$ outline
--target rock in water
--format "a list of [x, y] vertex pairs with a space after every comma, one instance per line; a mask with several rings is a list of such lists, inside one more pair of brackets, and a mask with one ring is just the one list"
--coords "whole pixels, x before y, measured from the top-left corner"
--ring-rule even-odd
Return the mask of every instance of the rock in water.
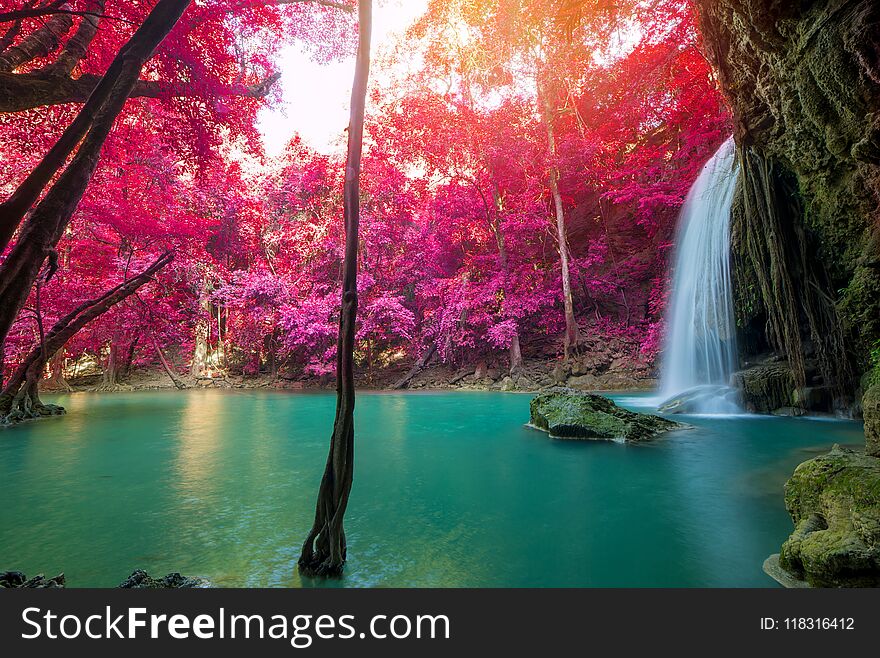
[[42, 573], [28, 580], [22, 572], [14, 571], [9, 571], [4, 573], [0, 574], [0, 587], [7, 588], [37, 589], [42, 588], [65, 588], [65, 577], [63, 573], [47, 579]]
[[171, 573], [160, 579], [155, 579], [150, 576], [144, 570], [136, 570], [122, 583], [117, 587], [129, 589], [166, 589], [189, 588], [211, 588], [210, 582], [201, 578], [194, 578], [184, 577], [179, 573]]
[[667, 431], [687, 428], [688, 426], [662, 417], [632, 412], [619, 407], [611, 400], [602, 396], [569, 389], [557, 389], [540, 394], [532, 400], [530, 407], [530, 426], [548, 432], [553, 439], [607, 440], [621, 442], [638, 442], [650, 440]]
[[794, 406], [795, 392], [795, 378], [792, 370], [787, 363], [772, 363], [755, 366], [733, 374], [733, 386], [741, 392], [742, 401], [747, 411], [755, 413], [771, 413], [776, 409]]
[[785, 503], [795, 525], [795, 531], [781, 548], [780, 564], [786, 571], [816, 587], [880, 587], [880, 459], [835, 445], [829, 453], [801, 464], [785, 486]]
[[867, 389], [862, 401], [863, 412], [865, 424], [866, 446], [867, 453], [875, 457], [880, 457], [880, 378]]

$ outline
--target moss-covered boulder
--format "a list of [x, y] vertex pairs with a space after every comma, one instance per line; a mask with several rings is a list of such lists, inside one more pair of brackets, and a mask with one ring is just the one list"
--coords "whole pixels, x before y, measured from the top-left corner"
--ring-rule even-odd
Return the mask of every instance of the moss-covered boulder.
[[736, 373], [733, 377], [733, 387], [740, 391], [740, 398], [745, 410], [756, 413], [771, 413], [778, 409], [795, 406], [795, 392], [796, 386], [794, 374], [786, 362], [758, 365]]
[[868, 388], [863, 397], [862, 402], [862, 407], [865, 424], [866, 450], [867, 454], [876, 457], [880, 457], [880, 380], [875, 379], [874, 383]]
[[621, 442], [638, 442], [650, 440], [663, 433], [688, 426], [662, 417], [632, 412], [619, 407], [611, 400], [605, 397], [571, 389], [557, 389], [540, 394], [532, 400], [530, 407], [530, 426], [546, 432], [554, 439], [605, 440]]
[[880, 459], [836, 446], [829, 453], [801, 464], [785, 487], [785, 503], [795, 525], [795, 531], [781, 548], [780, 564], [786, 571], [816, 587], [880, 587]]

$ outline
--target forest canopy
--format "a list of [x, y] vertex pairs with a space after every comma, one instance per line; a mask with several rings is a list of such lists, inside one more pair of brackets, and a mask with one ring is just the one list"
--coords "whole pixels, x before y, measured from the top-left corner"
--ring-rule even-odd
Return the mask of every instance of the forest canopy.
[[[426, 11], [396, 43], [379, 53], [367, 106], [361, 193], [356, 361], [368, 379], [383, 368], [434, 355], [451, 365], [489, 360], [515, 371], [525, 358], [567, 354], [586, 338], [619, 338], [632, 348], [632, 359], [652, 364], [659, 346], [666, 295], [669, 248], [678, 211], [702, 165], [730, 133], [730, 117], [700, 43], [692, 7], [686, 0], [620, 1], [430, 0]], [[293, 42], [324, 62], [352, 56], [357, 39], [355, 2], [213, 0], [182, 4], [182, 16], [138, 69], [96, 153], [81, 199], [45, 243], [45, 250], [5, 330], [4, 383], [41, 345], [44, 372], [55, 377], [99, 370], [110, 385], [134, 367], [162, 363], [171, 376], [233, 374], [311, 378], [334, 373], [344, 242], [342, 199], [345, 153], [321, 153], [295, 135], [277, 157], [269, 157], [256, 124], [259, 109], [278, 100], [279, 49]], [[0, 12], [0, 151], [0, 197], [9, 234], [0, 274], [8, 279], [23, 234], [34, 228], [42, 206], [89, 144], [96, 125], [83, 127], [21, 212], [12, 204], [76, 123], [85, 102], [93, 102], [99, 82], [159, 2], [102, 0], [6, 0]], [[134, 290], [96, 313], [47, 353], [47, 335], [66, 317], [147, 271], [151, 273]], [[298, 88], [295, 102], [307, 103], [315, 90]]]

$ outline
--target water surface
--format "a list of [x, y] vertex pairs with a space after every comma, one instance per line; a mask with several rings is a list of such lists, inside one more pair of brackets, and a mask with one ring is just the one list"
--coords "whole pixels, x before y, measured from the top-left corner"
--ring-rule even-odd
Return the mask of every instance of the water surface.
[[[519, 393], [443, 393], [363, 394], [358, 398], [355, 484], [346, 521], [350, 556], [342, 586], [600, 586], [773, 586], [760, 567], [792, 531], [781, 488], [796, 464], [837, 444], [862, 443], [859, 423], [759, 417], [686, 419], [699, 428], [672, 434], [650, 445], [555, 441], [525, 426], [530, 397]], [[222, 586], [304, 586], [294, 566], [313, 516], [315, 494], [326, 457], [335, 401], [332, 395], [252, 391], [191, 391], [61, 395], [54, 400], [70, 408], [67, 416], [0, 431], [0, 570], [17, 569], [29, 574], [65, 572], [70, 586], [115, 586], [137, 567], [161, 575], [171, 571], [203, 576]], [[644, 406], [645, 398], [627, 395], [618, 400], [630, 407]]]

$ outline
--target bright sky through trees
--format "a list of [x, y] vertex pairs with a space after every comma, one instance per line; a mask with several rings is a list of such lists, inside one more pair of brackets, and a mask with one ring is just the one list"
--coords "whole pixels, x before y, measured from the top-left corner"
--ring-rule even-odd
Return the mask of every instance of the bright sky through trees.
[[[263, 109], [259, 116], [259, 127], [269, 156], [281, 154], [294, 133], [299, 133], [308, 145], [322, 153], [341, 152], [345, 146], [345, 128], [347, 124], [352, 70], [354, 63], [354, 52], [347, 58], [326, 63], [316, 62], [311, 54], [299, 43], [291, 43], [283, 47], [278, 63], [281, 71], [281, 101]], [[383, 0], [375, 5], [372, 49], [374, 56], [393, 43], [427, 8], [428, 0]], [[381, 71], [377, 71], [376, 84], [382, 84]], [[304, 97], [303, 90], [308, 90]]]

